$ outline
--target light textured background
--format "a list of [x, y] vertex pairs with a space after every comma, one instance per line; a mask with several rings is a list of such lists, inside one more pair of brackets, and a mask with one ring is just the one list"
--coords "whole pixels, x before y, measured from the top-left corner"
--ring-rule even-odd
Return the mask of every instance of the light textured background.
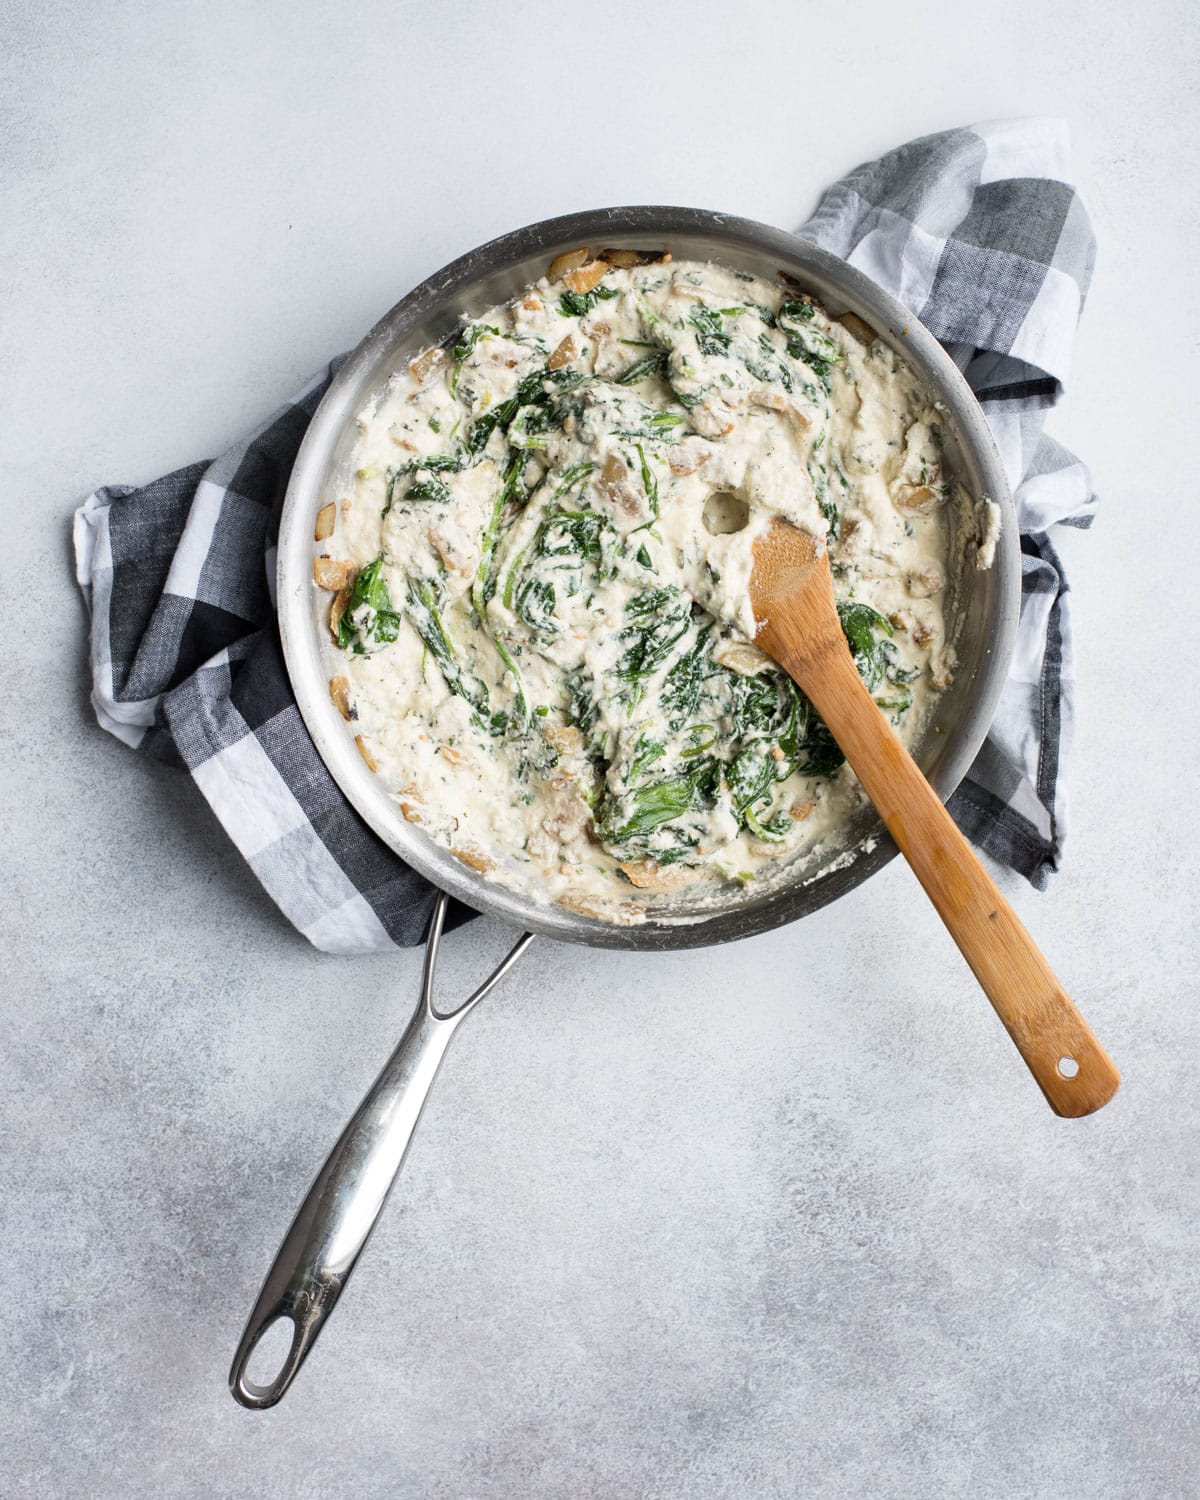
[[[1193, 1500], [1200, 1482], [1200, 1254], [1195, 747], [1196, 522], [1197, 19], [1190, 3], [831, 4], [551, 5], [8, 3], [0, 16], [0, 439], [4, 512], [0, 757], [7, 866], [0, 1063], [0, 1494], [17, 1497], [729, 1497]], [[1092, 461], [1104, 502], [1097, 529], [1072, 539], [1080, 684], [1069, 866], [1042, 898], [1010, 882], [1010, 893], [1124, 1069], [1117, 1103], [1081, 1124], [1054, 1120], [902, 867], [798, 927], [723, 950], [641, 957], [541, 945], [458, 1038], [405, 1176], [338, 1314], [286, 1403], [265, 1416], [242, 1412], [225, 1392], [226, 1367], [257, 1285], [304, 1187], [406, 1020], [419, 958], [329, 959], [309, 950], [275, 914], [185, 779], [141, 761], [97, 730], [86, 713], [82, 610], [68, 572], [67, 514], [96, 482], [139, 481], [222, 448], [434, 267], [493, 234], [560, 211], [614, 202], [698, 203], [794, 227], [831, 176], [913, 134], [1018, 111], [1066, 114], [1102, 253], [1067, 404], [1051, 429]], [[480, 923], [449, 940], [443, 979], [452, 994], [470, 984], [508, 935]]]

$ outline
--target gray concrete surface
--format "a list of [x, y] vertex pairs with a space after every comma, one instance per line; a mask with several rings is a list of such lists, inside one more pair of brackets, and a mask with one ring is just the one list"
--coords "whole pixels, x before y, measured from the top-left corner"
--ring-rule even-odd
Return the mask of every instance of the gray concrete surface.
[[[7, 882], [0, 1059], [0, 1493], [7, 1497], [520, 1497], [967, 1497], [977, 1500], [1191, 1500], [1200, 1488], [1197, 1011], [1196, 625], [1197, 20], [1187, 4], [941, 5], [537, 5], [8, 3], [0, 62], [0, 441], [5, 529], [0, 734]], [[1045, 896], [1008, 889], [1125, 1071], [1115, 1105], [1077, 1125], [1052, 1118], [903, 868], [800, 926], [725, 950], [640, 958], [541, 946], [459, 1037], [401, 1186], [338, 1314], [286, 1404], [265, 1416], [242, 1412], [225, 1392], [226, 1367], [254, 1291], [302, 1190], [405, 1020], [419, 959], [336, 960], [308, 950], [261, 895], [186, 780], [141, 762], [89, 722], [82, 662], [83, 614], [68, 572], [67, 514], [94, 483], [139, 480], [222, 447], [436, 265], [500, 230], [559, 211], [611, 201], [696, 202], [794, 226], [837, 171], [924, 130], [1017, 111], [1065, 113], [1102, 252], [1068, 403], [1053, 429], [1092, 461], [1105, 504], [1095, 533], [1071, 539], [1081, 682], [1068, 867]], [[446, 984], [468, 986], [507, 935], [480, 923], [447, 942]]]

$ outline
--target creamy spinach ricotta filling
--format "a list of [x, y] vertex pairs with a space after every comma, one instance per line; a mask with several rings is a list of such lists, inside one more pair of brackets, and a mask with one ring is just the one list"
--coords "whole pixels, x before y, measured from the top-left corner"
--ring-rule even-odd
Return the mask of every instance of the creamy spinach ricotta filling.
[[464, 326], [452, 347], [425, 350], [359, 415], [352, 484], [320, 512], [314, 579], [332, 594], [329, 623], [338, 662], [330, 691], [372, 769], [385, 778], [403, 814], [477, 870], [533, 896], [619, 922], [758, 880], [802, 856], [830, 849], [861, 794], [835, 742], [798, 688], [756, 648], [748, 594], [753, 542], [777, 516], [827, 539], [843, 628], [864, 680], [902, 738], [911, 741], [955, 667], [943, 613], [947, 560], [946, 506], [971, 503], [944, 470], [939, 415], [906, 365], [857, 318], [833, 319], [808, 295], [721, 267], [629, 252], [578, 252], [562, 257], [519, 298]]

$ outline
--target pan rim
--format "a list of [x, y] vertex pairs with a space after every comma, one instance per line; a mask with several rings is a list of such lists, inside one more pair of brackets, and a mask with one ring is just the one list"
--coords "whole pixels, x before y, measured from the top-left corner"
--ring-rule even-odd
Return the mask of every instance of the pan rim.
[[429, 312], [465, 295], [482, 276], [566, 245], [642, 234], [650, 243], [690, 234], [720, 240], [735, 261], [739, 246], [831, 283], [896, 348], [900, 348], [950, 413], [964, 457], [977, 471], [979, 493], [1000, 506], [1001, 526], [995, 557], [987, 647], [966, 705], [930, 778], [943, 801], [957, 788], [986, 736], [999, 702], [1015, 641], [1020, 599], [1019, 543], [1015, 508], [996, 445], [978, 403], [951, 358], [912, 313], [855, 267], [799, 237], [746, 218], [703, 209], [638, 205], [578, 212], [537, 222], [487, 241], [426, 278], [380, 318], [338, 370], [309, 423], [291, 473], [281, 515], [276, 564], [277, 611], [284, 658], [301, 717], [327, 770], [357, 812], [387, 846], [428, 881], [477, 911], [559, 940], [611, 948], [678, 949], [739, 940], [794, 922], [856, 888], [889, 863], [898, 850], [881, 827], [873, 848], [863, 849], [848, 865], [784, 883], [756, 905], [716, 905], [708, 915], [622, 927], [588, 918], [551, 903], [539, 903], [469, 870], [404, 819], [370, 775], [329, 698], [311, 613], [311, 525], [336, 445], [361, 406], [363, 384]]

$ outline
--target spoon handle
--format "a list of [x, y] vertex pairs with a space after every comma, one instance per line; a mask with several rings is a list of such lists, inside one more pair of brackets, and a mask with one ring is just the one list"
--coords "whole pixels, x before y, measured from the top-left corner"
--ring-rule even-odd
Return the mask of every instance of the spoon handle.
[[1098, 1110], [1113, 1097], [1120, 1083], [1119, 1073], [1026, 930], [875, 703], [846, 649], [824, 652], [815, 671], [810, 656], [775, 645], [772, 650], [815, 705], [984, 990], [1049, 1103], [1059, 1116], [1080, 1117]]

